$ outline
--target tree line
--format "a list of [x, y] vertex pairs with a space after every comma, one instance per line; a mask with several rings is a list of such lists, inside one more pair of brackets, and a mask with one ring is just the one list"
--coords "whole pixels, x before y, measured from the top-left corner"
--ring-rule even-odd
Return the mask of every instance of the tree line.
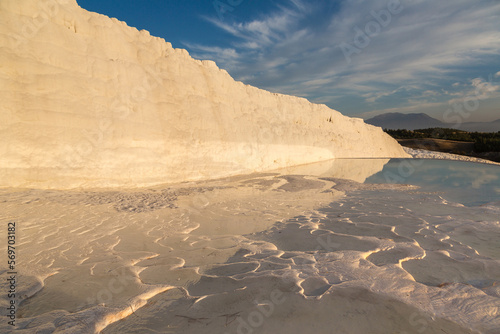
[[473, 132], [469, 132], [455, 129], [443, 128], [429, 128], [427, 129], [422, 129], [410, 130], [400, 129], [396, 130], [384, 129], [384, 131], [396, 139], [417, 139], [428, 138], [450, 140], [468, 142], [474, 142], [474, 151], [479, 153], [484, 152], [500, 152], [500, 131], [495, 133]]

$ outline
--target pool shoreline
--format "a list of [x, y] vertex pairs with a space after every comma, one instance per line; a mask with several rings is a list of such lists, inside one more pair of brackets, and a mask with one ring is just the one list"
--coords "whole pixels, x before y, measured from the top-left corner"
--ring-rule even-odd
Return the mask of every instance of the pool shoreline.
[[500, 166], [500, 163], [485, 159], [462, 155], [434, 151], [419, 149], [415, 149], [407, 147], [403, 147], [406, 153], [410, 154], [413, 158], [428, 159], [451, 160], [465, 161], [470, 162], [474, 162], [486, 164], [496, 165]]

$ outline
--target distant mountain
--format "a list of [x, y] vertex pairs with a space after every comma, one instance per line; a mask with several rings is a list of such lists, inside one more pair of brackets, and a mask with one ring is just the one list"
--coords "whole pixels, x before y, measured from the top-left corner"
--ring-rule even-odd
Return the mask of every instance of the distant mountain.
[[424, 113], [413, 113], [409, 114], [397, 113], [386, 113], [374, 117], [365, 121], [366, 123], [388, 129], [403, 129], [412, 130], [425, 128], [438, 127], [446, 127], [446, 123], [444, 123], [436, 119], [431, 117]]
[[461, 129], [466, 131], [477, 132], [496, 132], [500, 131], [500, 119], [490, 122], [469, 122], [465, 123], [464, 122], [462, 126], [455, 128]]
[[431, 117], [424, 113], [412, 113], [408, 114], [398, 113], [387, 113], [376, 116], [365, 121], [366, 123], [381, 127], [385, 129], [404, 129], [411, 130], [437, 127], [448, 128], [455, 128], [461, 130], [473, 132], [495, 132], [500, 131], [500, 119], [492, 122], [465, 122], [457, 126], [454, 124], [446, 123], [432, 117]]

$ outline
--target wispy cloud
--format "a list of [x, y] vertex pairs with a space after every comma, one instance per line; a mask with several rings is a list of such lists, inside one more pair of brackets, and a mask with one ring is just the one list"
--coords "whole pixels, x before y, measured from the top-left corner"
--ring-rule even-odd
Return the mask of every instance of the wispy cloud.
[[[446, 90], [456, 94], [459, 88], [471, 89], [470, 85], [458, 86], [477, 77], [486, 71], [500, 75], [494, 64], [500, 63], [500, 3], [495, 1], [473, 2], [466, 0], [445, 0], [437, 1], [401, 0], [401, 6], [396, 14], [391, 14], [389, 22], [384, 26], [380, 25], [380, 31], [369, 38], [369, 43], [351, 56], [351, 62], [347, 62], [339, 44], [348, 43], [354, 46], [357, 31], [367, 31], [377, 23], [376, 15], [388, 10], [388, 0], [376, 0], [368, 2], [360, 0], [341, 1], [334, 9], [322, 1], [308, 1], [293, 0], [289, 6], [279, 6], [273, 11], [243, 22], [220, 21], [215, 18], [205, 18], [210, 22], [232, 36], [230, 47], [209, 47], [198, 45], [189, 45], [190, 51], [196, 56], [215, 60], [221, 67], [225, 68], [237, 79], [253, 85], [274, 91], [303, 96], [313, 101], [320, 101], [339, 109], [345, 108], [350, 113], [390, 109], [394, 107], [411, 108], [419, 101], [424, 104], [446, 103], [453, 98], [446, 95]], [[484, 82], [475, 82], [486, 90], [496, 90], [495, 86], [484, 86]], [[346, 96], [357, 99], [356, 103], [346, 102]]]
[[489, 79], [481, 78], [475, 78], [470, 81], [470, 85], [466, 87], [460, 91], [454, 94], [456, 97], [448, 101], [449, 104], [461, 103], [465, 100], [473, 98], [473, 99], [482, 100], [500, 97], [500, 82], [492, 81], [495, 76], [491, 75]]
[[222, 21], [215, 17], [203, 17], [205, 19], [234, 37], [239, 39], [243, 42], [235, 42], [234, 44], [242, 49], [248, 48], [253, 49], [259, 47], [263, 48], [267, 47], [272, 49], [275, 44], [288, 40], [290, 36], [294, 34], [296, 30], [296, 24], [307, 10], [301, 1], [295, 0], [292, 7], [286, 7], [280, 6], [276, 12], [264, 16], [247, 22], [232, 22]]

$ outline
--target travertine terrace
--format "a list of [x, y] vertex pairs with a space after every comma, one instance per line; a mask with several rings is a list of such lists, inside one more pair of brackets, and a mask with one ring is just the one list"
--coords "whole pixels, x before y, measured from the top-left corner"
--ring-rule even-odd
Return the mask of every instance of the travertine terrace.
[[335, 158], [372, 157], [386, 158], [408, 156], [399, 145], [379, 128], [364, 123], [361, 119], [349, 118], [323, 105], [314, 104], [302, 98], [272, 93], [236, 81], [212, 61], [202, 61], [191, 58], [186, 50], [172, 48], [171, 44], [144, 31], [139, 31], [116, 19], [84, 10], [73, 0], [6, 0], [0, 2], [0, 136], [0, 186], [44, 188], [134, 187], [180, 181], [208, 179], [251, 172], [268, 170]]

